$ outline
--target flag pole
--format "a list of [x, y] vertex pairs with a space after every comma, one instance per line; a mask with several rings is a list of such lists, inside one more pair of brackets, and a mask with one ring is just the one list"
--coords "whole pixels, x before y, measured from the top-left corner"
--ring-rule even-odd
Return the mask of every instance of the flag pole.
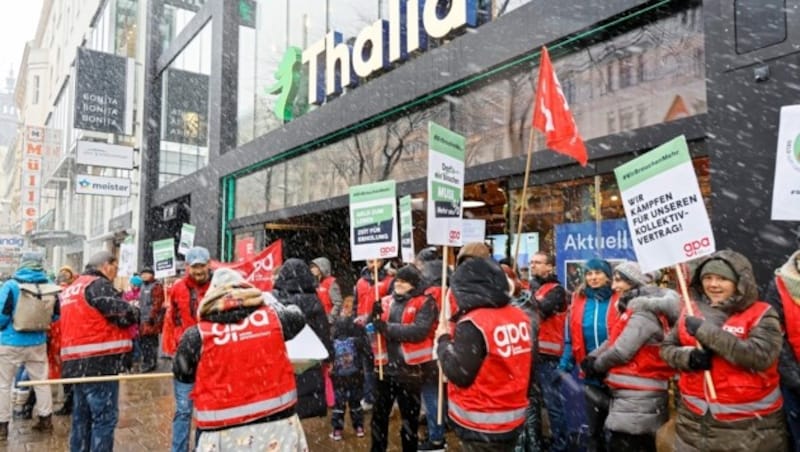
[[[439, 325], [446, 325], [448, 314], [450, 309], [447, 291], [447, 281], [448, 253], [449, 247], [444, 245], [443, 250], [442, 267], [441, 304], [440, 302], [441, 308], [439, 318]], [[443, 406], [444, 384], [444, 379], [441, 360], [437, 360], [438, 362], [439, 373], [438, 380], [438, 397], [437, 420], [437, 425], [442, 425], [443, 421]], [[436, 347], [435, 342], [433, 347]]]
[[[378, 279], [379, 272], [377, 262], [374, 267], [373, 275], [374, 275], [373, 279], [375, 296], [375, 303], [381, 303], [379, 290]], [[382, 354], [381, 333], [376, 331], [377, 347], [378, 354], [379, 358]], [[380, 357], [378, 361], [379, 373], [379, 380], [383, 382], [383, 365]]]
[[517, 263], [521, 239], [521, 232], [527, 204], [526, 200], [528, 183], [531, 170], [533, 148], [534, 132], [535, 128], [531, 125], [529, 136], [529, 141], [527, 151], [527, 158], [523, 184], [523, 188], [521, 196], [519, 213], [518, 224], [515, 237], [516, 241], [514, 253], [514, 258], [512, 264], [512, 268], [516, 274], [517, 268]]
[[[694, 316], [694, 311], [691, 300], [690, 300], [685, 278], [683, 272], [681, 264], [677, 264], [675, 267], [682, 295], [687, 313], [690, 316]], [[717, 395], [711, 374], [709, 370], [705, 370], [704, 373], [705, 380], [709, 390], [709, 394], [713, 402], [717, 400]], [[703, 350], [703, 348], [699, 341], [697, 343], [697, 349]]]

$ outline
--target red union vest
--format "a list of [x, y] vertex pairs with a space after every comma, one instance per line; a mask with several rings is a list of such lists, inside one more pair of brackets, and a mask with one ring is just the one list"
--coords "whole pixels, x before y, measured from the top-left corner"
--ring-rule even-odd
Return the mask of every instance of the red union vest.
[[[559, 357], [563, 354], [565, 321], [567, 314], [566, 310], [553, 315], [540, 323], [538, 337], [539, 351], [540, 353]], [[540, 286], [535, 293], [534, 297], [537, 302], [542, 299], [553, 289], [559, 285], [554, 282], [549, 282]]]
[[331, 286], [337, 280], [331, 276], [327, 276], [321, 280], [316, 290], [316, 292], [321, 302], [326, 314], [328, 315], [332, 312], [333, 304], [329, 292]]
[[[644, 344], [629, 362], [610, 369], [608, 376], [605, 380], [609, 387], [620, 389], [628, 389], [650, 391], [667, 391], [669, 384], [669, 380], [676, 372], [659, 356], [660, 344]], [[609, 336], [609, 346], [613, 346], [626, 327], [633, 313], [629, 308], [618, 320], [611, 329]], [[659, 319], [665, 333], [669, 331], [668, 321], [660, 314]]]
[[[678, 385], [682, 395], [682, 399], [689, 410], [699, 415], [703, 415], [710, 410], [713, 417], [721, 421], [733, 421], [764, 416], [781, 409], [783, 402], [779, 386], [779, 375], [777, 369], [777, 359], [767, 370], [756, 372], [735, 365], [715, 354], [712, 358], [711, 375], [717, 394], [717, 400], [708, 400], [703, 371], [681, 371]], [[722, 328], [737, 337], [743, 339], [747, 338], [750, 332], [760, 321], [763, 316], [770, 308], [768, 304], [758, 301], [742, 312], [734, 314], [727, 319]], [[689, 334], [685, 327], [684, 319], [686, 315], [684, 311], [678, 322], [678, 336], [680, 344], [686, 346], [696, 346], [697, 340]], [[701, 313], [693, 302], [695, 315], [702, 318]]]
[[[357, 281], [356, 286], [357, 314], [359, 316], [371, 314], [374, 302], [376, 298], [375, 293], [374, 285], [369, 283], [366, 279], [362, 277]], [[389, 288], [393, 278], [386, 276], [384, 279], [378, 282], [378, 299], [381, 299], [389, 294]]]
[[192, 392], [197, 426], [201, 429], [213, 429], [240, 425], [284, 410], [294, 405], [298, 399], [294, 373], [287, 354], [279, 318], [272, 308], [264, 305], [237, 324], [224, 324], [201, 321], [197, 326], [202, 339], [202, 352], [197, 369], [195, 385]]
[[99, 278], [95, 276], [81, 275], [76, 281], [61, 292], [62, 301], [60, 306], [61, 346], [60, 354], [63, 361], [92, 357], [118, 354], [132, 351], [132, 341], [128, 331], [109, 322], [99, 311], [88, 304], [85, 298], [85, 289], [93, 282]]
[[788, 341], [794, 352], [794, 357], [800, 361], [800, 304], [794, 301], [783, 280], [778, 276], [776, 276], [776, 285], [782, 302], [782, 306], [784, 311], [785, 331]]
[[466, 388], [461, 388], [452, 383], [448, 385], [448, 412], [451, 419], [462, 427], [470, 430], [492, 434], [499, 434], [512, 431], [524, 423], [526, 409], [528, 405], [528, 391], [532, 361], [532, 339], [530, 335], [530, 319], [523, 311], [515, 307], [509, 305], [501, 308], [481, 308], [473, 310], [463, 316], [459, 323], [468, 321], [481, 331], [487, 350], [487, 354], [472, 385]]
[[[429, 333], [424, 340], [417, 342], [401, 342], [400, 346], [404, 361], [410, 365], [417, 365], [433, 360], [433, 352], [435, 325], [433, 325]], [[401, 323], [405, 325], [413, 324], [417, 313], [421, 309], [428, 298], [429, 294], [424, 294], [412, 298], [406, 302], [403, 312]], [[386, 365], [388, 362], [388, 357], [387, 344], [384, 335], [376, 335], [378, 341], [381, 345], [380, 354], [377, 351], [377, 347], [374, 351], [374, 365]], [[381, 299], [383, 310], [381, 317], [384, 322], [388, 322], [389, 315], [393, 298], [390, 295]]]
[[[583, 316], [587, 298], [583, 294], [576, 292], [573, 296], [572, 304], [569, 316], [569, 323], [571, 343], [574, 357], [576, 362], [581, 363], [587, 354], [587, 350], [584, 339], [582, 325]], [[618, 293], [615, 291], [610, 300], [607, 310], [606, 325], [609, 333], [620, 316], [615, 306], [619, 297]]]

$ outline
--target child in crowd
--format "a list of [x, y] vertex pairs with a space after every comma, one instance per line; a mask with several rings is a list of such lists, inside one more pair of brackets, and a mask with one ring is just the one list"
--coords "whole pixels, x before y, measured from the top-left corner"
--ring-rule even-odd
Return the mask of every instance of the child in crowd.
[[349, 404], [351, 421], [358, 437], [364, 437], [363, 411], [360, 402], [363, 396], [364, 377], [361, 371], [364, 366], [363, 360], [370, 355], [367, 350], [369, 346], [364, 328], [356, 323], [352, 297], [344, 299], [340, 315], [333, 321], [334, 362], [331, 373], [335, 394], [335, 404], [332, 417], [332, 425], [333, 431], [329, 436], [336, 441], [341, 440], [345, 422], [345, 412]]
[[[143, 280], [139, 275], [135, 274], [129, 280], [130, 286], [123, 294], [123, 300], [137, 307], [138, 307]], [[138, 361], [141, 357], [141, 350], [139, 342], [139, 325], [133, 325], [127, 328], [133, 343], [133, 350], [132, 357], [134, 362]]]

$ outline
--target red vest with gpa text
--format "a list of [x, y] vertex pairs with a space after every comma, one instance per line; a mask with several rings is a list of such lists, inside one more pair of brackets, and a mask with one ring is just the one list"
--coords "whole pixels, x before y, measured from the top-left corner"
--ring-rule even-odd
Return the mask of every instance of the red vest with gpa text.
[[[563, 354], [565, 321], [567, 316], [567, 311], [557, 313], [540, 323], [538, 337], [539, 351], [540, 353], [559, 357]], [[545, 297], [554, 288], [559, 284], [553, 282], [549, 282], [540, 286], [534, 294], [534, 298], [537, 302]]]
[[[669, 380], [676, 372], [660, 356], [660, 344], [644, 344], [628, 363], [611, 368], [605, 381], [609, 387], [620, 389], [626, 389], [650, 391], [667, 391], [669, 384]], [[613, 346], [626, 327], [633, 313], [629, 308], [616, 322], [609, 333], [609, 347]], [[659, 320], [666, 335], [669, 330], [668, 321], [663, 316], [659, 315]]]
[[461, 388], [452, 383], [448, 385], [448, 410], [450, 418], [459, 425], [469, 430], [492, 434], [500, 434], [512, 431], [524, 423], [526, 409], [528, 405], [528, 391], [532, 361], [532, 339], [530, 333], [530, 319], [521, 309], [508, 305], [501, 308], [481, 308], [470, 311], [461, 318], [458, 323], [469, 321], [481, 331], [487, 350], [487, 354], [473, 383], [469, 387]]
[[197, 324], [202, 340], [202, 352], [197, 369], [195, 385], [192, 392], [197, 426], [201, 429], [216, 429], [239, 425], [280, 412], [294, 405], [297, 400], [295, 376], [286, 350], [279, 318], [272, 308], [265, 306], [253, 312], [246, 318], [235, 324], [225, 324], [202, 321]]
[[[373, 306], [376, 299], [374, 285], [369, 283], [366, 279], [362, 277], [357, 281], [356, 286], [357, 312], [357, 316], [367, 315], [371, 315]], [[378, 299], [381, 299], [389, 294], [389, 288], [393, 278], [386, 276], [384, 279], [378, 282]]]
[[[779, 385], [779, 375], [777, 369], [777, 360], [766, 370], [758, 372], [740, 367], [715, 354], [712, 358], [710, 374], [718, 397], [712, 401], [707, 393], [703, 371], [681, 371], [678, 385], [684, 403], [689, 410], [699, 415], [703, 415], [710, 410], [713, 417], [721, 421], [733, 421], [764, 416], [781, 409], [783, 403]], [[756, 302], [744, 311], [731, 315], [721, 328], [742, 340], [746, 339], [753, 328], [758, 325], [764, 315], [771, 307], [765, 302]], [[687, 332], [684, 320], [687, 313], [683, 312], [678, 322], [678, 339], [682, 346], [696, 346], [697, 340]], [[695, 316], [703, 317], [695, 303], [694, 308]]]
[[795, 359], [800, 361], [800, 304], [794, 301], [782, 278], [776, 275], [776, 284], [782, 303], [784, 313], [785, 331], [786, 336], [789, 343], [794, 352]]
[[61, 292], [60, 318], [61, 336], [61, 347], [60, 354], [63, 361], [92, 357], [118, 354], [132, 351], [132, 340], [127, 328], [123, 329], [109, 322], [99, 311], [88, 304], [85, 297], [85, 290], [90, 284], [99, 278], [95, 276], [81, 275], [76, 281]]
[[321, 302], [326, 314], [328, 315], [332, 312], [333, 304], [329, 292], [331, 286], [337, 280], [331, 276], [327, 276], [321, 280], [316, 290], [316, 292]]
[[[417, 365], [433, 360], [433, 347], [434, 341], [435, 325], [433, 325], [429, 333], [424, 340], [417, 342], [401, 342], [400, 346], [404, 361], [409, 365]], [[429, 295], [423, 294], [412, 298], [406, 302], [402, 316], [401, 323], [405, 325], [409, 325], [414, 323], [418, 311], [421, 310]], [[381, 346], [380, 355], [377, 351], [377, 347], [374, 351], [374, 365], [386, 365], [388, 362], [388, 355], [386, 338], [382, 335], [376, 335]], [[387, 296], [381, 300], [383, 309], [382, 320], [388, 323], [389, 315], [393, 298], [392, 296]]]
[[[576, 363], [581, 363], [587, 355], [587, 350], [585, 343], [582, 326], [582, 323], [587, 297], [577, 291], [573, 296], [572, 304], [569, 315], [569, 323], [571, 343], [574, 358]], [[611, 298], [607, 309], [606, 324], [609, 334], [618, 319], [619, 315], [616, 305], [619, 296], [619, 292], [614, 292]]]

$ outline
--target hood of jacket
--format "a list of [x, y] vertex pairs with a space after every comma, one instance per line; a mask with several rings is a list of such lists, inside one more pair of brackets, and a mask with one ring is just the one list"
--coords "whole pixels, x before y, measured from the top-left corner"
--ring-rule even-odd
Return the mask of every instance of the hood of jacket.
[[680, 296], [674, 290], [652, 286], [643, 286], [635, 290], [636, 292], [626, 307], [634, 312], [641, 311], [652, 313], [654, 316], [664, 315], [672, 326], [676, 322], [680, 314], [681, 308], [681, 303]]
[[800, 269], [798, 269], [798, 262], [800, 262], [800, 251], [797, 251], [791, 256], [783, 266], [776, 270], [776, 275], [780, 276], [783, 281], [793, 300], [796, 304], [800, 305]]
[[[719, 309], [729, 314], [743, 311], [757, 301], [758, 297], [758, 291], [757, 286], [750, 261], [743, 255], [737, 252], [730, 250], [722, 250], [700, 260], [693, 274], [691, 285], [698, 294], [704, 294], [701, 275], [703, 267], [713, 260], [722, 260], [730, 266], [738, 277], [735, 294], [728, 300], [718, 306]], [[705, 295], [701, 296], [705, 301]]]
[[[425, 261], [421, 272], [424, 282], [427, 287], [440, 287], [442, 284], [442, 260], [433, 260], [429, 261]], [[448, 275], [452, 274], [448, 268]]]
[[25, 267], [19, 269], [13, 274], [13, 278], [23, 283], [48, 283], [49, 281], [46, 274], [43, 270], [33, 269]]
[[312, 294], [316, 293], [317, 283], [316, 279], [311, 272], [307, 264], [301, 260], [296, 258], [290, 258], [282, 265], [274, 282], [274, 288], [278, 291], [290, 294], [303, 293]]
[[320, 270], [324, 278], [325, 277], [331, 276], [332, 272], [332, 267], [331, 263], [328, 258], [323, 257], [319, 257], [312, 260], [312, 264], [316, 265]]
[[[374, 284], [373, 279], [374, 272], [370, 268], [365, 266], [361, 271], [360, 277], [365, 279], [370, 285]], [[378, 282], [383, 281], [388, 275], [384, 267], [381, 267], [378, 272]]]
[[503, 307], [510, 303], [508, 278], [499, 265], [492, 260], [480, 258], [474, 258], [465, 261], [458, 266], [452, 276], [450, 286], [454, 293], [457, 301], [460, 313], [465, 313], [481, 307]]

